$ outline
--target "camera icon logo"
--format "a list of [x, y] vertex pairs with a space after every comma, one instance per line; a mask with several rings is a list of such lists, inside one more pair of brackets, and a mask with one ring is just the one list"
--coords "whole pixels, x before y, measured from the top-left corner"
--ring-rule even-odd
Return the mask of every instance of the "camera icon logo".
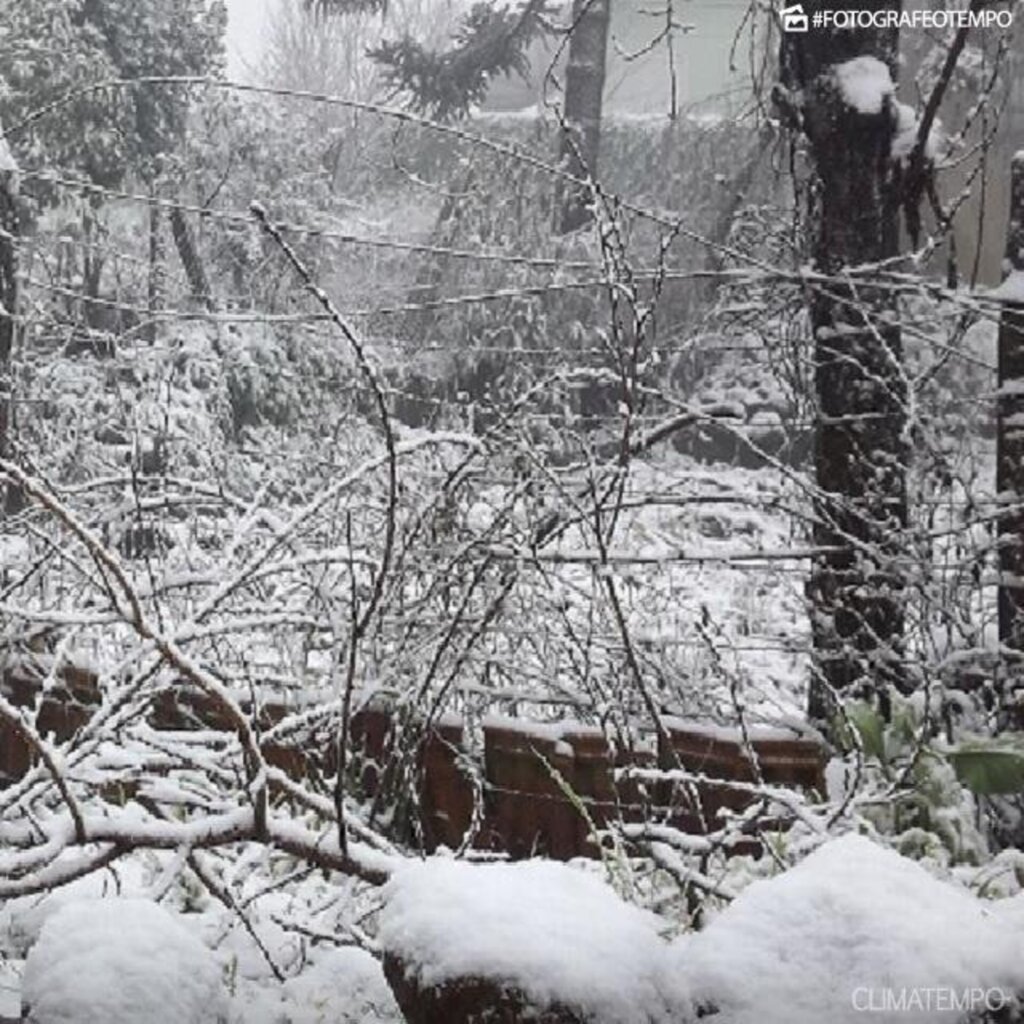
[[808, 17], [804, 12], [802, 4], [798, 3], [781, 9], [780, 14], [784, 31], [792, 33], [806, 33], [809, 29]]

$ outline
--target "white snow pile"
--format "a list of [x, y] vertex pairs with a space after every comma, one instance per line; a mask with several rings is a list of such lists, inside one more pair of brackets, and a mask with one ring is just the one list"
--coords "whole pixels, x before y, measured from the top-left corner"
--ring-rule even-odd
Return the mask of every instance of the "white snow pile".
[[653, 915], [625, 903], [597, 877], [563, 865], [539, 860], [507, 864], [475, 864], [437, 858], [400, 870], [388, 883], [379, 926], [382, 948], [399, 957], [425, 988], [456, 978], [485, 978], [517, 989], [540, 1007], [557, 1002], [587, 1014], [594, 1024], [679, 1024], [691, 1017], [685, 985], [667, 971], [671, 949], [658, 932], [663, 923]]
[[888, 67], [884, 62], [873, 56], [860, 56], [833, 66], [834, 73], [843, 101], [849, 106], [863, 114], [879, 114], [882, 110], [886, 98], [894, 94], [894, 86]]
[[[920, 128], [920, 120], [914, 108], [902, 102], [896, 102], [893, 107], [894, 123], [894, 133], [890, 149], [892, 159], [901, 163], [909, 160], [917, 144], [917, 139]], [[942, 137], [941, 127], [936, 123], [931, 127], [923, 149], [923, 155], [926, 160], [934, 160], [937, 156]]]
[[16, 958], [24, 958], [39, 936], [46, 921], [62, 908], [76, 902], [121, 896], [141, 896], [147, 891], [135, 861], [127, 859], [120, 865], [116, 886], [113, 878], [106, 872], [95, 872], [40, 895], [23, 896], [4, 901], [0, 907], [0, 950]]
[[1012, 270], [999, 286], [985, 293], [984, 298], [993, 300], [1024, 304], [1024, 270]]
[[66, 904], [47, 919], [26, 960], [22, 988], [23, 1018], [30, 1024], [223, 1024], [228, 1014], [219, 968], [211, 952], [167, 911], [152, 901], [141, 899], [95, 899]]
[[354, 947], [345, 947], [331, 951], [299, 975], [286, 981], [284, 987], [285, 1012], [277, 1019], [282, 1024], [401, 1024], [403, 1017], [387, 983], [380, 963], [367, 951]]
[[17, 191], [19, 183], [18, 180], [19, 168], [10, 148], [3, 130], [2, 122], [0, 122], [0, 174], [8, 176], [13, 189]]
[[866, 1015], [876, 1024], [954, 1021], [966, 1018], [963, 1008], [971, 998], [975, 1009], [995, 1008], [1024, 990], [1024, 908], [988, 903], [937, 879], [914, 862], [856, 835], [832, 840], [787, 873], [751, 885], [704, 930], [674, 944], [679, 970], [685, 973], [696, 1001], [716, 1007], [715, 1024], [863, 1024]]

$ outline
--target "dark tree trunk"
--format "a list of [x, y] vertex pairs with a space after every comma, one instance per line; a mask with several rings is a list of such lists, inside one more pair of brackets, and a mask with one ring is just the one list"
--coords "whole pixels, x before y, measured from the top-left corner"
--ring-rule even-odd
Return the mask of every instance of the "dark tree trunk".
[[149, 211], [149, 258], [147, 288], [147, 303], [148, 321], [146, 325], [145, 335], [148, 342], [152, 345], [157, 339], [157, 316], [164, 306], [164, 242], [162, 232], [162, 220], [160, 207], [154, 204]]
[[[810, 585], [814, 662], [808, 708], [812, 720], [825, 723], [833, 716], [836, 699], [851, 694], [876, 696], [885, 711], [890, 684], [906, 689], [903, 660], [904, 618], [901, 577], [897, 563], [907, 519], [905, 468], [908, 454], [901, 335], [890, 293], [871, 286], [869, 279], [853, 288], [838, 279], [813, 293], [810, 310], [814, 339], [817, 416], [814, 453], [817, 489], [815, 543], [833, 549], [814, 563]], [[894, 132], [893, 95], [881, 86], [894, 79], [898, 55], [898, 29], [819, 30], [784, 36], [780, 103], [805, 133], [816, 178], [812, 192], [813, 256], [816, 270], [828, 274], [893, 257], [898, 253], [899, 182], [889, 153]], [[859, 57], [858, 86], [843, 88], [835, 68]], [[812, 11], [849, 6], [841, 0], [808, 5]], [[899, 3], [882, 3], [877, 8], [899, 9]]]
[[[564, 127], [561, 143], [561, 164], [570, 174], [581, 179], [593, 178], [597, 175], [606, 64], [609, 17], [609, 0], [573, 0], [573, 28], [570, 40], [565, 82]], [[567, 184], [562, 191], [559, 214], [561, 233], [568, 233], [586, 225], [593, 217], [590, 210], [591, 190], [583, 185]]]
[[[998, 596], [998, 623], [1000, 644], [1012, 651], [1024, 654], [1024, 287], [1022, 283], [1020, 300], [1006, 302], [1003, 308], [998, 339], [998, 364], [999, 386], [997, 410], [997, 494], [1008, 507], [1000, 514], [998, 526], [1000, 573]], [[1011, 173], [1011, 203], [1006, 255], [1014, 281], [1024, 281], [1024, 151], [1014, 157]], [[1024, 665], [1018, 656], [1007, 664], [1008, 674], [1019, 682]]]
[[[11, 433], [13, 426], [13, 382], [11, 370], [11, 360], [15, 337], [18, 300], [17, 265], [17, 242], [19, 234], [19, 221], [16, 188], [16, 173], [12, 170], [0, 169], [0, 458], [8, 458], [11, 452]], [[17, 511], [21, 504], [21, 495], [9, 484], [0, 490], [2, 512], [11, 513]]]
[[209, 308], [211, 304], [211, 295], [203, 263], [198, 251], [193, 233], [186, 219], [184, 211], [180, 207], [172, 206], [170, 212], [170, 223], [173, 238], [193, 296]]
[[83, 304], [84, 322], [91, 328], [104, 329], [110, 317], [110, 308], [100, 301], [102, 279], [105, 262], [102, 247], [102, 228], [98, 215], [98, 202], [90, 201], [83, 210], [82, 221]]

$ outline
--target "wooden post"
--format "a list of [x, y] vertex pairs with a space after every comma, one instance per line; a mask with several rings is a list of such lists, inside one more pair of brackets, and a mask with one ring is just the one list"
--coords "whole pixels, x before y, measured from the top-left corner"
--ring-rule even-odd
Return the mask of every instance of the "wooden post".
[[[17, 200], [18, 184], [18, 169], [5, 138], [0, 124], [0, 458], [8, 458], [11, 450], [13, 383], [11, 372], [11, 358], [15, 336], [18, 299], [17, 266], [17, 248], [19, 225]], [[0, 512], [14, 513], [21, 506], [21, 497], [11, 485], [0, 488]]]
[[[998, 341], [997, 464], [997, 492], [1003, 508], [998, 521], [998, 541], [1000, 572], [998, 595], [998, 632], [1001, 647], [1024, 654], [1024, 150], [1014, 156], [1011, 167], [1011, 202], [1006, 254], [1008, 276], [996, 294], [1003, 302]], [[1024, 661], [1013, 654], [1002, 675], [1024, 676]]]

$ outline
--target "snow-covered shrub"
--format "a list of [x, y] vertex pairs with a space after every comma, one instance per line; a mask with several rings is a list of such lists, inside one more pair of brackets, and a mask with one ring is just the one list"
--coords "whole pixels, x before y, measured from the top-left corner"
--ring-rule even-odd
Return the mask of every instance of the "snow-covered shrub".
[[22, 993], [23, 1016], [27, 1024], [181, 1024], [223, 1024], [227, 1011], [219, 967], [210, 952], [169, 912], [148, 900], [103, 899], [77, 902], [65, 906], [47, 920], [26, 961]]
[[1013, 734], [991, 737], [961, 728], [953, 740], [948, 726], [939, 727], [934, 709], [921, 693], [906, 697], [893, 696], [888, 720], [874, 707], [862, 701], [848, 703], [834, 730], [841, 754], [828, 768], [833, 798], [844, 799], [854, 779], [859, 777], [859, 792], [853, 796], [863, 818], [908, 856], [931, 859], [942, 864], [983, 864], [990, 856], [990, 849], [1003, 845], [998, 829], [1008, 827], [1002, 815], [1012, 814], [1012, 805], [999, 803], [1017, 796], [1024, 787], [1024, 747]]

